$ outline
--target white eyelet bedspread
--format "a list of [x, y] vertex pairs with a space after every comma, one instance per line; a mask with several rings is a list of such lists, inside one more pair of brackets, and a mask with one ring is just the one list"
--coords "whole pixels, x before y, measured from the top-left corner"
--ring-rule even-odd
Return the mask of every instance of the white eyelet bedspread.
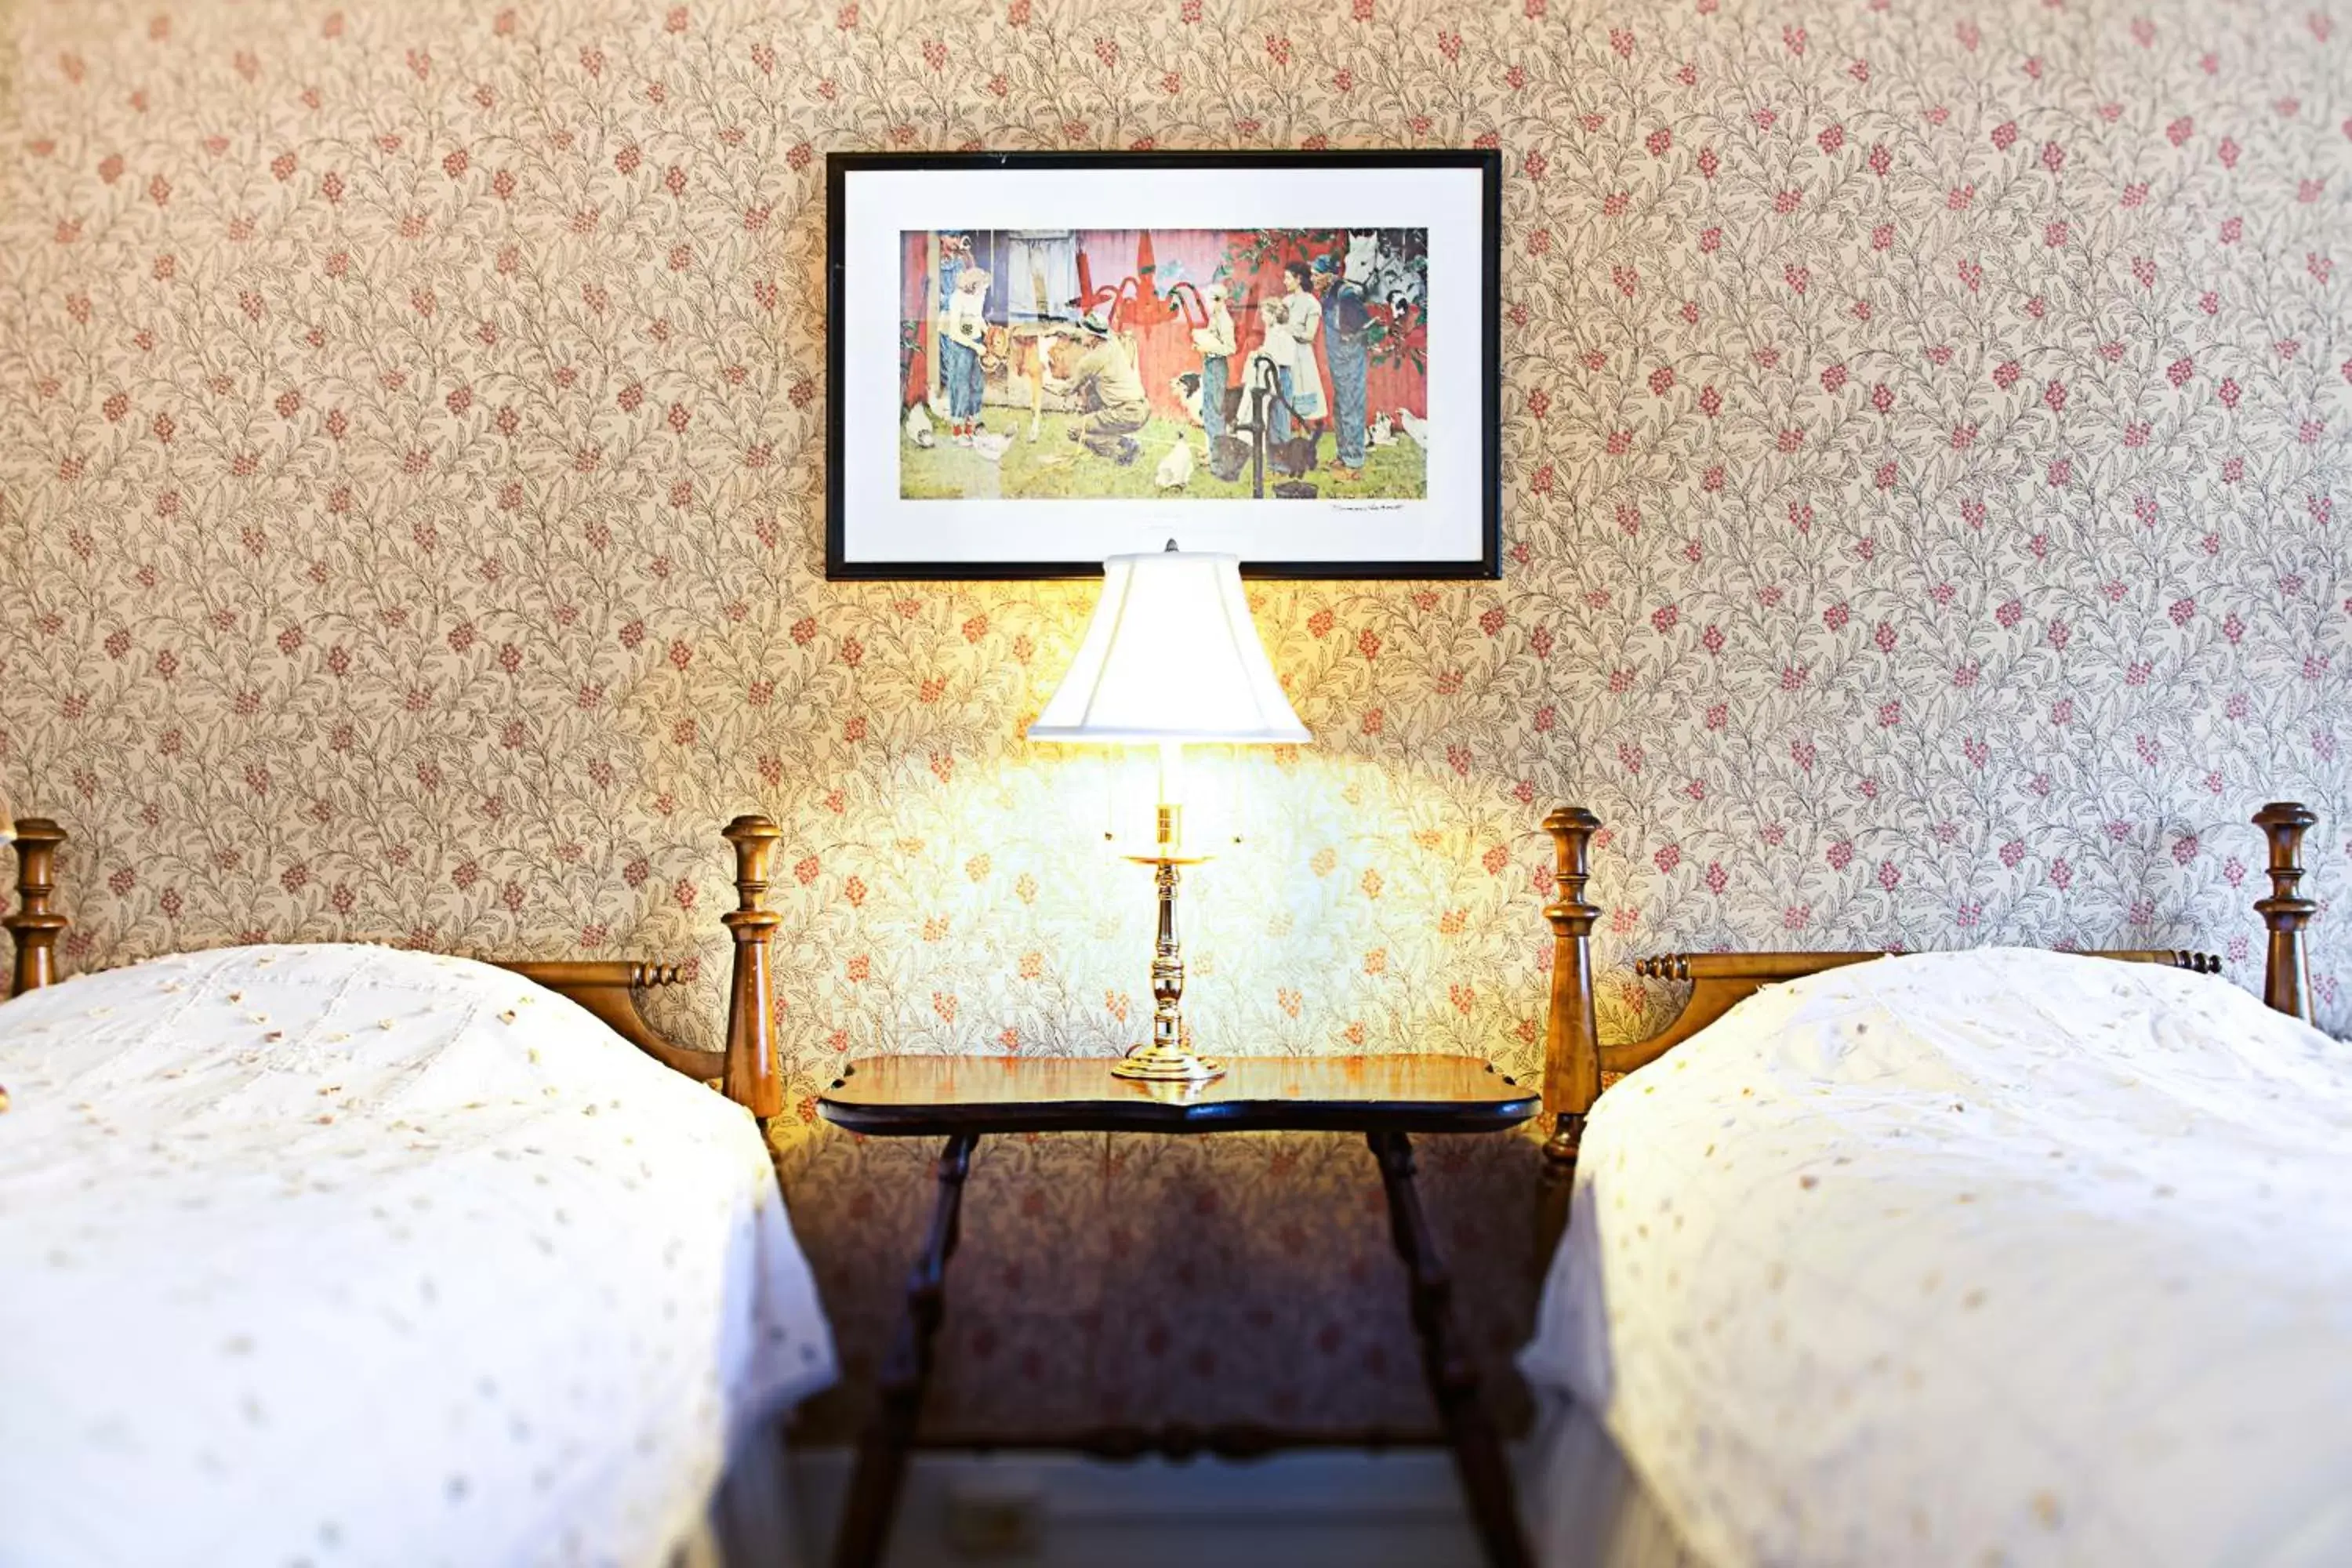
[[1716, 1563], [2337, 1564], [2352, 1563], [2352, 1050], [2214, 978], [2145, 965], [2017, 950], [1877, 960], [1769, 990], [1603, 1096], [1587, 1129], [1569, 1235], [1552, 1267], [1527, 1374], [1589, 1402], [1697, 1552]]
[[251, 947], [163, 959], [37, 991], [0, 1007], [0, 1081], [15, 1102], [0, 1121], [0, 1565], [652, 1563], [698, 1521], [735, 1436], [832, 1379], [833, 1346], [754, 1121], [738, 1107], [646, 1058], [570, 1001], [485, 964], [375, 947]]

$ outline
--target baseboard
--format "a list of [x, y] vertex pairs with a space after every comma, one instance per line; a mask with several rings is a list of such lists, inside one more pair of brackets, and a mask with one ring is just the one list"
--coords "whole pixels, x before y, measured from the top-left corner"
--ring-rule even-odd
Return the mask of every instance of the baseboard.
[[[1261, 1459], [1108, 1462], [1054, 1452], [981, 1453], [922, 1451], [914, 1456], [893, 1535], [889, 1568], [1471, 1568], [1480, 1561], [1447, 1453], [1439, 1449], [1287, 1451]], [[847, 1447], [795, 1449], [792, 1461], [805, 1562], [824, 1563], [853, 1458]]]

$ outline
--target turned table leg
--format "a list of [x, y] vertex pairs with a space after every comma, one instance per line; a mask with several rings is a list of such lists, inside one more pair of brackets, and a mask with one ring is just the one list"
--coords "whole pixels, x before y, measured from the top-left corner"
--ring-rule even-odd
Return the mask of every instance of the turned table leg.
[[934, 1340], [944, 1313], [945, 1274], [959, 1240], [961, 1197], [977, 1134], [959, 1133], [949, 1139], [937, 1164], [938, 1193], [931, 1226], [923, 1250], [908, 1275], [905, 1313], [879, 1373], [877, 1413], [862, 1436], [834, 1551], [834, 1568], [877, 1568], [883, 1559], [933, 1361]]
[[1415, 1162], [1408, 1137], [1400, 1131], [1372, 1131], [1366, 1135], [1384, 1184], [1394, 1247], [1408, 1275], [1412, 1318], [1420, 1339], [1425, 1373], [1447, 1434], [1470, 1513], [1487, 1563], [1494, 1568], [1524, 1568], [1530, 1562], [1517, 1520], [1513, 1484], [1504, 1452], [1481, 1395], [1476, 1367], [1462, 1346], [1451, 1307], [1452, 1285], [1422, 1209], [1415, 1183]]

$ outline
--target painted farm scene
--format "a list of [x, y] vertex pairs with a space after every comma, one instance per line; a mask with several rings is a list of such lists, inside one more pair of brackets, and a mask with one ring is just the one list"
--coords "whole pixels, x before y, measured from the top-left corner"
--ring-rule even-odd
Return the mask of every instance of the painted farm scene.
[[1418, 500], [1426, 497], [1427, 230], [1384, 229], [908, 231], [902, 236], [899, 493], [908, 500], [1004, 498], [1245, 500]]

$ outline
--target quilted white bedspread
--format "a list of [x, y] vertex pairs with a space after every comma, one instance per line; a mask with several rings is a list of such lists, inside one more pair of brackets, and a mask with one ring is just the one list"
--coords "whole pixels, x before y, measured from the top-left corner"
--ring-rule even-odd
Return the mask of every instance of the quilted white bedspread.
[[833, 1347], [755, 1124], [740, 1108], [650, 1060], [570, 1002], [488, 965], [371, 947], [251, 947], [165, 959], [32, 993], [0, 1008], [0, 1079], [15, 1104], [0, 1120], [0, 1565], [653, 1563], [699, 1519], [734, 1436], [833, 1376]]
[[1880, 960], [1769, 990], [1605, 1095], [1588, 1128], [1570, 1234], [1553, 1265], [1527, 1373], [1589, 1402], [1698, 1552], [1717, 1563], [2311, 1564], [2352, 1563], [2352, 1047], [2273, 1013], [2230, 984], [2167, 969], [2032, 952], [1979, 952]]

